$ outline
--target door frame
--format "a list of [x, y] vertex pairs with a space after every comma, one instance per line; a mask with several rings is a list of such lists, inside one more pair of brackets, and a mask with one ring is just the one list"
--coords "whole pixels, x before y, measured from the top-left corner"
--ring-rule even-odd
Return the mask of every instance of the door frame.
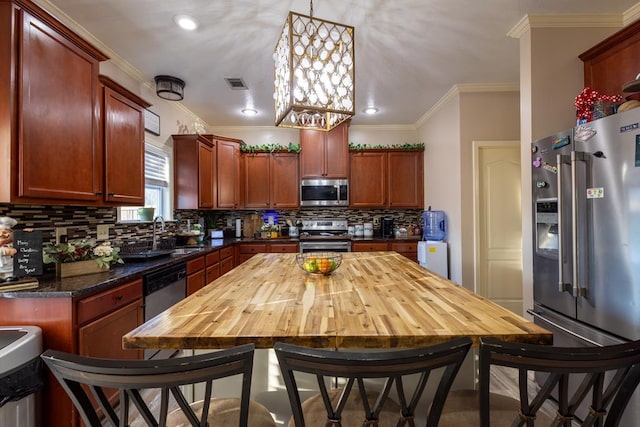
[[479, 153], [481, 149], [495, 147], [516, 148], [520, 151], [520, 140], [490, 140], [484, 141], [475, 139], [472, 143], [472, 157], [473, 179], [473, 254], [473, 262], [474, 275], [473, 288], [474, 292], [480, 295], [479, 290], [479, 274], [480, 252], [480, 236], [479, 199], [480, 195], [479, 180]]

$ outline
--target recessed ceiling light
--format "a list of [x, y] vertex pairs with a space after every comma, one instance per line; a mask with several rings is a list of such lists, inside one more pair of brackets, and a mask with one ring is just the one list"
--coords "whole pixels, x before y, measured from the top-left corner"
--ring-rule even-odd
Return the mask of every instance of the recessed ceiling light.
[[375, 114], [380, 110], [378, 108], [374, 107], [368, 107], [363, 110], [363, 112], [366, 114], [370, 114], [368, 115]]
[[258, 114], [258, 111], [254, 109], [247, 108], [241, 110], [242, 114], [246, 116], [254, 116]]
[[187, 15], [181, 14], [183, 15], [176, 15], [173, 19], [176, 24], [183, 29], [192, 31], [198, 28], [198, 22], [192, 17]]

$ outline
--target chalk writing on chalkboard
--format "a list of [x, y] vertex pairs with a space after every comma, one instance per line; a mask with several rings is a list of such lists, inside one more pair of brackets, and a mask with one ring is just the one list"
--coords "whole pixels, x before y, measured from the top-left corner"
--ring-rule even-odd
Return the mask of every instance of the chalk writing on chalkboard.
[[17, 251], [13, 258], [14, 267], [13, 274], [16, 277], [20, 277], [37, 275], [41, 275], [43, 270], [42, 249], [42, 231], [25, 231], [13, 230], [13, 246]]

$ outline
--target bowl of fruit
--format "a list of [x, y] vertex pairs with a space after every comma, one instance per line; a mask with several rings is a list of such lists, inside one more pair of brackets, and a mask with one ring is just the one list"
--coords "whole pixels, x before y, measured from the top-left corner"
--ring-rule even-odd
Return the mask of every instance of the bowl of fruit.
[[307, 273], [316, 274], [329, 275], [334, 271], [339, 268], [342, 262], [342, 254], [334, 252], [310, 252], [298, 254], [296, 257], [297, 263], [300, 268]]

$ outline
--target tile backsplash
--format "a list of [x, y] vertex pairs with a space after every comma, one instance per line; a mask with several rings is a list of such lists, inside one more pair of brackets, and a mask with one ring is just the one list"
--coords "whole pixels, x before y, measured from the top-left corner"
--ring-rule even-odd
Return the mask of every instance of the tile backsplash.
[[[68, 238], [79, 238], [96, 237], [96, 228], [98, 224], [110, 224], [110, 240], [117, 244], [128, 241], [151, 238], [152, 230], [152, 222], [134, 223], [117, 223], [116, 207], [98, 207], [0, 204], [0, 216], [10, 216], [18, 221], [17, 229], [29, 228], [42, 231], [44, 241], [55, 241], [55, 227], [66, 227]], [[263, 216], [274, 213], [280, 225], [285, 225], [288, 219], [294, 223], [298, 220], [317, 218], [347, 219], [351, 223], [373, 222], [374, 226], [381, 218], [392, 217], [399, 226], [408, 226], [421, 223], [422, 210], [417, 209], [399, 210], [373, 209], [361, 209], [355, 210], [340, 208], [257, 211], [211, 211], [218, 215], [219, 223], [233, 234], [235, 219], [242, 218], [249, 213], [257, 213]], [[207, 211], [187, 210], [176, 210], [175, 215], [176, 221], [166, 222], [167, 234], [170, 234], [184, 227], [189, 219], [194, 225]]]

